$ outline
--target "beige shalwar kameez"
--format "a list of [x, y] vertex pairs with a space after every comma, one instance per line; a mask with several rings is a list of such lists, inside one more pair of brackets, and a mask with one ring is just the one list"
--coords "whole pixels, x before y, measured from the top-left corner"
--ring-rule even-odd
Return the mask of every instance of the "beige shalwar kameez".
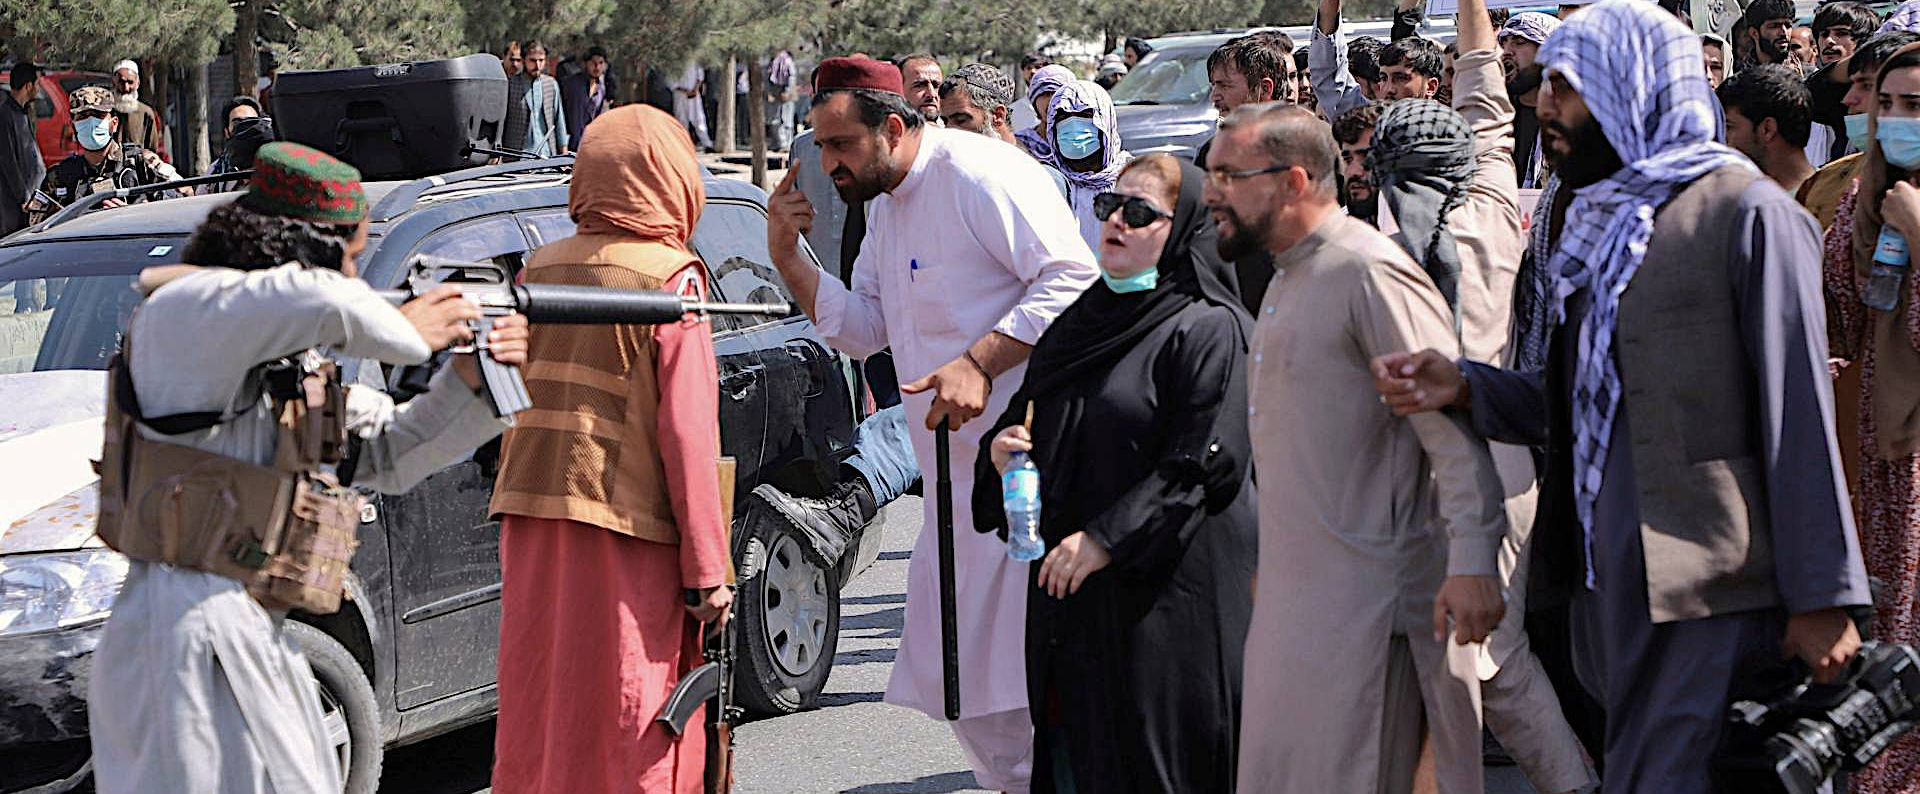
[[1459, 353], [1450, 312], [1437, 288], [1391, 239], [1357, 219], [1333, 214], [1298, 244], [1275, 255], [1276, 272], [1263, 301], [1253, 339], [1251, 429], [1260, 490], [1259, 577], [1245, 663], [1246, 677], [1238, 788], [1242, 792], [1339, 792], [1349, 794], [1408, 790], [1420, 743], [1416, 708], [1423, 701], [1434, 741], [1442, 794], [1482, 793], [1479, 678], [1475, 670], [1476, 647], [1433, 640], [1431, 617], [1436, 593], [1447, 575], [1496, 576], [1496, 553], [1507, 527], [1501, 485], [1485, 443], [1446, 413], [1396, 419], [1376, 396], [1369, 367], [1373, 356], [1430, 347], [1451, 356]]

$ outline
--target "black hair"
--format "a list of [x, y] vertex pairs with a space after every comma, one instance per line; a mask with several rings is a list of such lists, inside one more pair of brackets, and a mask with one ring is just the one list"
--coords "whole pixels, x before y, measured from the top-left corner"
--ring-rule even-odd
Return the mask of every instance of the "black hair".
[[904, 96], [892, 92], [861, 88], [837, 88], [815, 92], [811, 105], [816, 109], [836, 95], [845, 94], [851, 97], [862, 124], [870, 130], [877, 131], [884, 127], [887, 117], [891, 115], [899, 116], [908, 130], [919, 128], [924, 120], [917, 109], [908, 104]]
[[538, 49], [545, 53], [547, 48], [538, 39], [532, 39], [522, 43], [521, 50], [523, 57], [530, 55], [534, 49]]
[[585, 56], [585, 60], [589, 60], [595, 57], [610, 59], [610, 57], [605, 49], [597, 44], [588, 49]]
[[1383, 67], [1404, 65], [1411, 71], [1424, 77], [1437, 79], [1443, 76], [1444, 60], [1439, 46], [1431, 40], [1416, 36], [1412, 36], [1393, 41], [1381, 50], [1378, 56], [1378, 64]]
[[1349, 43], [1347, 53], [1348, 57], [1349, 71], [1356, 78], [1369, 82], [1376, 82], [1381, 78], [1378, 57], [1384, 46], [1378, 39], [1370, 36], [1362, 36]]
[[[1271, 35], [1264, 33], [1255, 33], [1235, 38], [1222, 45], [1209, 55], [1207, 62], [1209, 77], [1219, 67], [1230, 62], [1241, 75], [1248, 87], [1257, 86], [1262, 79], [1272, 79], [1276, 96], [1284, 95], [1284, 84], [1288, 77], [1287, 62], [1291, 45], [1290, 39], [1284, 39], [1285, 34]], [[1255, 101], [1267, 101], [1270, 97], [1256, 97]]]
[[1896, 30], [1874, 36], [1859, 46], [1848, 61], [1849, 77], [1862, 74], [1876, 74], [1881, 66], [1899, 50], [1909, 44], [1920, 42], [1920, 33], [1900, 30]]
[[1384, 101], [1375, 100], [1355, 107], [1345, 112], [1332, 122], [1332, 134], [1337, 141], [1343, 144], [1353, 144], [1358, 141], [1362, 133], [1375, 128], [1386, 106]]
[[1143, 58], [1154, 50], [1146, 40], [1132, 37], [1128, 37], [1123, 45], [1125, 49], [1132, 52], [1136, 58]]
[[1310, 69], [1310, 46], [1302, 46], [1294, 51], [1293, 55], [1296, 72], [1308, 72]]
[[258, 100], [252, 97], [238, 94], [225, 102], [220, 117], [220, 121], [223, 125], [237, 107], [246, 106], [254, 110], [256, 114], [265, 115], [264, 111]]
[[1787, 19], [1790, 23], [1797, 17], [1792, 0], [1754, 0], [1746, 9], [1741, 18], [1749, 27], [1757, 29], [1769, 20]]
[[1782, 138], [1795, 148], [1804, 148], [1808, 141], [1812, 120], [1811, 93], [1796, 71], [1786, 66], [1769, 64], [1756, 66], [1740, 71], [1726, 79], [1716, 93], [1725, 110], [1738, 112], [1756, 126], [1769, 117], [1775, 120]]
[[310, 267], [336, 270], [340, 268], [347, 246], [356, 233], [358, 224], [317, 223], [259, 211], [247, 206], [247, 197], [243, 196], [214, 209], [193, 233], [182, 251], [182, 261], [197, 265], [248, 270], [265, 269], [296, 261]]
[[1497, 31], [1510, 19], [1512, 11], [1510, 8], [1498, 8], [1489, 10], [1489, 16], [1492, 27]]
[[1020, 65], [1022, 69], [1038, 69], [1052, 64], [1052, 60], [1047, 56], [1041, 53], [1035, 52], [1023, 56]]
[[40, 78], [40, 69], [30, 61], [22, 60], [12, 66], [9, 77], [9, 88], [16, 90], [25, 85], [34, 83]]
[[1856, 42], [1863, 42], [1874, 33], [1880, 23], [1878, 16], [1863, 3], [1841, 1], [1829, 3], [1820, 7], [1816, 13], [1811, 26], [1816, 40], [1829, 30], [1835, 28], [1848, 28]]

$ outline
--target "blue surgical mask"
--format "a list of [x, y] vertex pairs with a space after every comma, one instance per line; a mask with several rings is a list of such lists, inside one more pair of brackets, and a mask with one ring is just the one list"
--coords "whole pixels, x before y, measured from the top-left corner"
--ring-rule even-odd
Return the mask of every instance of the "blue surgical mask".
[[1868, 114], [1851, 114], [1843, 117], [1846, 138], [1852, 149], [1864, 151], [1867, 147], [1868, 140]]
[[112, 140], [112, 131], [107, 117], [90, 117], [76, 120], [74, 124], [77, 141], [82, 147], [90, 151], [98, 151], [107, 147]]
[[1158, 272], [1156, 267], [1150, 267], [1135, 275], [1122, 278], [1117, 278], [1102, 270], [1102, 279], [1112, 291], [1118, 294], [1123, 294], [1153, 290], [1157, 285]]
[[1883, 117], [1877, 121], [1877, 138], [1888, 163], [1903, 169], [1912, 169], [1920, 166], [1920, 118], [1893, 118]]
[[1072, 117], [1061, 121], [1055, 128], [1055, 137], [1061, 159], [1072, 160], [1085, 159], [1100, 150], [1100, 133], [1092, 119], [1081, 117]]

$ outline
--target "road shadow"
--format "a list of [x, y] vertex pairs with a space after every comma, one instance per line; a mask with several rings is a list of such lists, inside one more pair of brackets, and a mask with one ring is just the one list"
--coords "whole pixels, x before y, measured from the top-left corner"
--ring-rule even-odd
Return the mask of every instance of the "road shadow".
[[818, 705], [822, 708], [826, 708], [863, 703], [874, 703], [883, 702], [884, 692], [860, 692], [856, 693], [823, 693], [818, 700]]
[[860, 615], [842, 616], [840, 624], [840, 630], [893, 629], [892, 636], [899, 636], [897, 631], [903, 627], [904, 617], [904, 606], [878, 610]]
[[872, 784], [842, 790], [841, 794], [942, 794], [980, 789], [972, 773], [968, 771], [960, 771], [921, 777], [913, 781]]
[[905, 604], [908, 597], [904, 593], [852, 597], [842, 595], [841, 602], [843, 606], [852, 605]]
[[895, 661], [896, 653], [896, 648], [877, 648], [873, 649], [841, 651], [835, 654], [834, 661], [835, 666], [877, 663], [891, 664]]
[[878, 556], [877, 560], [882, 561], [902, 561], [909, 560], [911, 556], [911, 551], [906, 551], [887, 551], [883, 552]]
[[489, 787], [493, 758], [495, 720], [488, 721], [405, 747], [393, 748], [386, 753], [378, 791], [392, 794], [467, 794]]

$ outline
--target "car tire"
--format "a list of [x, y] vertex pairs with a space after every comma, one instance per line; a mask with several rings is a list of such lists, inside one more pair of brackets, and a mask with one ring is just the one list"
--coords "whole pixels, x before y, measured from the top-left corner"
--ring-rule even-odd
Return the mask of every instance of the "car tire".
[[769, 514], [748, 515], [744, 554], [754, 559], [745, 567], [751, 575], [741, 581], [735, 605], [737, 665], [734, 677], [736, 702], [755, 717], [778, 716], [816, 708], [833, 665], [841, 614], [838, 577], [834, 570], [820, 568], [802, 551], [808, 541], [783, 521]]
[[378, 789], [384, 749], [380, 731], [380, 713], [373, 686], [358, 662], [343, 645], [317, 628], [305, 624], [289, 622], [285, 627], [295, 647], [308, 659], [319, 691], [323, 726], [340, 762], [345, 794], [374, 794]]

